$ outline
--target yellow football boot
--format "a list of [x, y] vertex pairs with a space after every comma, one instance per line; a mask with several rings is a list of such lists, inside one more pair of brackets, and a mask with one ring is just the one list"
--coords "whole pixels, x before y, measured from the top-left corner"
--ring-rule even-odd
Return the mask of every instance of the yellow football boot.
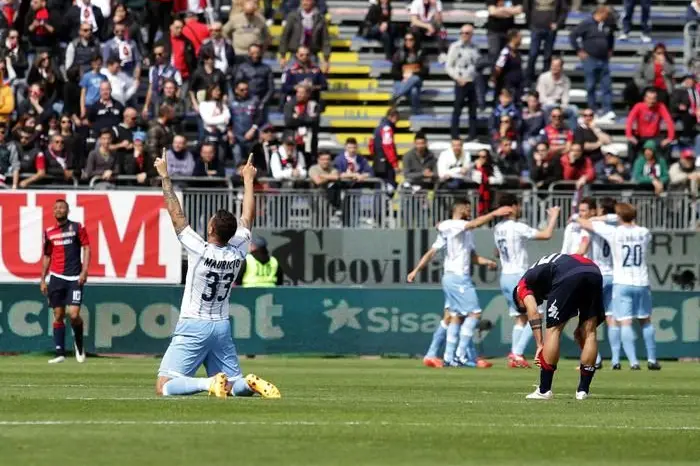
[[225, 398], [228, 396], [227, 387], [228, 380], [226, 375], [223, 373], [219, 373], [215, 375], [212, 382], [209, 388], [209, 395], [211, 396], [212, 394], [219, 398]]
[[245, 377], [246, 382], [253, 391], [260, 394], [264, 398], [282, 398], [279, 390], [276, 386], [269, 382], [253, 374], [250, 374]]

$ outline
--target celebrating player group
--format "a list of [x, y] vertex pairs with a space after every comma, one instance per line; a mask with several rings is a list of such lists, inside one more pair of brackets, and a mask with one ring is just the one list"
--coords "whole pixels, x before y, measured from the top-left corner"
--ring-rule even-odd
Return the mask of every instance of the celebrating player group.
[[[597, 326], [606, 321], [612, 357], [611, 369], [621, 370], [620, 351], [622, 346], [632, 370], [641, 370], [635, 352], [634, 319], [640, 324], [646, 349], [649, 370], [661, 370], [656, 358], [655, 330], [651, 320], [651, 297], [646, 260], [651, 236], [649, 230], [636, 224], [636, 209], [632, 205], [605, 198], [598, 204], [591, 198], [582, 199], [566, 230], [561, 251], [544, 256], [530, 266], [526, 245], [529, 240], [551, 240], [560, 212], [556, 206], [549, 210], [547, 226], [539, 231], [519, 221], [521, 204], [513, 194], [502, 194], [499, 201], [500, 207], [489, 214], [470, 221], [470, 206], [463, 200], [453, 206], [452, 218], [439, 223], [437, 239], [406, 279], [410, 284], [439, 251], [444, 253], [444, 272], [442, 283], [445, 296], [445, 317], [436, 329], [423, 363], [430, 367], [474, 367], [487, 368], [492, 365], [478, 356], [474, 340], [481, 313], [476, 291], [470, 277], [470, 264], [475, 263], [496, 269], [497, 263], [476, 253], [471, 230], [500, 217], [493, 230], [496, 249], [501, 265], [500, 286], [514, 321], [508, 365], [513, 368], [531, 367], [524, 355], [530, 341], [534, 336], [536, 365], [540, 367], [540, 385], [527, 399], [548, 400], [553, 398], [552, 383], [559, 359], [561, 335], [568, 321], [578, 316], [574, 337], [581, 349], [579, 384], [574, 394], [577, 400], [586, 400], [595, 371], [603, 367], [597, 340]], [[444, 356], [438, 356], [444, 343]]]

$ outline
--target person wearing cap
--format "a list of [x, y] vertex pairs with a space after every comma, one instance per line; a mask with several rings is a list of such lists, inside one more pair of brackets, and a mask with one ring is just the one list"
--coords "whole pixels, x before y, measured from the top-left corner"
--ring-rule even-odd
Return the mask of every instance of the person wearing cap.
[[669, 169], [669, 187], [682, 190], [690, 187], [696, 196], [700, 179], [700, 158], [697, 158], [692, 149], [684, 149], [681, 153], [679, 160], [671, 165]]
[[253, 164], [256, 168], [258, 172], [258, 176], [263, 178], [271, 176], [270, 162], [272, 155], [276, 152], [279, 145], [274, 129], [271, 124], [267, 123], [260, 128], [258, 140], [251, 148], [251, 152], [253, 155]]
[[250, 244], [245, 260], [242, 264], [240, 271], [236, 280], [236, 284], [243, 287], [274, 287], [283, 285], [283, 275], [282, 270], [277, 259], [268, 252], [266, 239], [258, 236], [254, 236]]
[[616, 148], [607, 148], [604, 152], [603, 158], [599, 159], [595, 164], [596, 180], [600, 182], [617, 184], [627, 182], [630, 180], [630, 170], [629, 163], [625, 160], [621, 159]]
[[133, 131], [133, 151], [127, 152], [125, 157], [119, 161], [120, 165], [120, 174], [136, 176], [136, 182], [139, 184], [145, 184], [149, 178], [155, 178], [156, 174], [153, 166], [152, 159], [149, 155], [145, 147], [146, 133], [142, 131]]
[[292, 133], [288, 133], [283, 137], [283, 142], [272, 156], [270, 160], [270, 167], [273, 178], [279, 181], [292, 181], [305, 179], [307, 175], [305, 156], [303, 152], [297, 149], [296, 138]]
[[648, 140], [644, 143], [642, 153], [636, 158], [633, 168], [633, 181], [640, 184], [652, 184], [656, 195], [661, 194], [669, 181], [668, 166], [666, 160], [657, 156], [657, 143], [653, 140]]

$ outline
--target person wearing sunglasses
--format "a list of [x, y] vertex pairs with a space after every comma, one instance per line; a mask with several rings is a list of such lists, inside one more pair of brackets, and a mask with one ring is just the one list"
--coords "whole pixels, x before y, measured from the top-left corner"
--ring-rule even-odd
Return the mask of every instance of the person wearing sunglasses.
[[412, 113], [415, 115], [421, 114], [421, 107], [420, 98], [423, 81], [427, 76], [429, 71], [429, 67], [424, 54], [420, 48], [415, 35], [409, 32], [405, 34], [403, 47], [395, 53], [392, 62], [392, 76], [395, 80], [392, 98], [392, 106], [396, 105], [402, 100], [410, 97]]
[[587, 109], [582, 112], [581, 122], [576, 127], [574, 131], [574, 142], [581, 144], [583, 148], [583, 154], [591, 159], [594, 164], [603, 158], [602, 146], [612, 143], [612, 138], [597, 126], [594, 113], [592, 109]]

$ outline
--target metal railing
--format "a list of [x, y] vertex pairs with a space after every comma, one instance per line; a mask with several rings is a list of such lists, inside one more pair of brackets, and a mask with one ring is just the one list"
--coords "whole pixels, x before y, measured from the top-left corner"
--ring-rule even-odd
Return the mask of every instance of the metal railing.
[[[326, 190], [312, 189], [284, 189], [280, 188], [256, 192], [256, 228], [277, 229], [403, 228], [432, 229], [439, 222], [450, 217], [451, 207], [455, 200], [465, 198], [470, 201], [475, 216], [478, 197], [477, 190], [427, 191], [398, 190], [392, 196], [382, 189], [343, 189], [335, 199]], [[650, 228], [680, 231], [697, 230], [700, 220], [700, 206], [697, 199], [684, 192], [669, 192], [656, 197], [653, 192], [634, 190], [622, 185], [613, 191], [608, 184], [597, 189], [590, 187], [596, 199], [606, 196], [635, 205], [638, 210], [638, 222]], [[183, 192], [186, 215], [199, 232], [205, 232], [207, 219], [218, 209], [226, 209], [240, 216], [242, 205], [242, 194], [241, 190], [187, 188]], [[564, 228], [568, 219], [575, 212], [573, 191], [562, 191], [563, 185], [557, 185], [547, 190], [528, 189], [515, 191], [521, 200], [523, 220], [533, 226], [543, 226], [547, 220], [547, 208], [558, 205], [562, 210], [558, 227]]]

